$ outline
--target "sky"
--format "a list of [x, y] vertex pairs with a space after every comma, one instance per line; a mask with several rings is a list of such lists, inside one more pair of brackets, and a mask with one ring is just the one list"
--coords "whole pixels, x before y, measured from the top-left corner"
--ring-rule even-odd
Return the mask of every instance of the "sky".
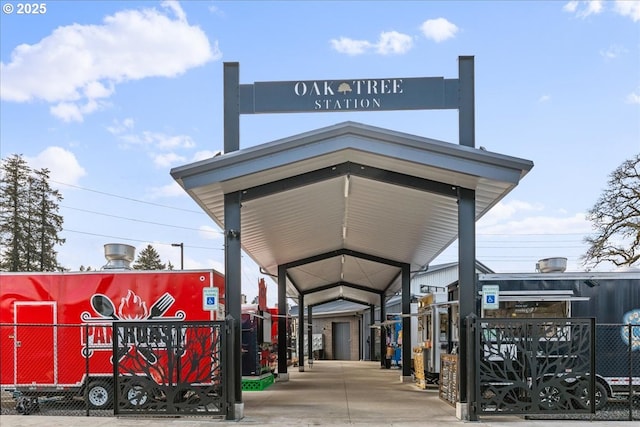
[[[557, 256], [568, 257], [568, 271], [583, 271], [584, 238], [594, 232], [585, 214], [595, 205], [615, 168], [640, 152], [640, 1], [176, 1], [80, 0], [27, 3], [0, 0], [0, 152], [2, 160], [19, 153], [33, 169], [49, 168], [52, 186], [62, 192], [63, 245], [57, 248], [59, 263], [72, 271], [88, 265], [97, 270], [104, 265], [103, 244], [124, 243], [136, 246], [136, 255], [150, 243], [165, 261], [180, 269], [181, 249], [171, 244], [183, 243], [184, 269], [212, 268], [224, 273], [223, 237], [220, 229], [171, 178], [169, 170], [223, 152], [223, 62], [239, 62], [241, 85], [262, 81], [280, 81], [420, 77], [458, 78], [458, 57], [474, 56], [476, 144], [491, 151], [533, 161], [534, 167], [515, 189], [477, 223], [477, 259], [496, 272], [534, 272], [537, 260]], [[352, 121], [458, 144], [457, 110], [407, 111], [242, 115], [240, 123], [240, 149], [347, 121]], [[258, 278], [266, 277], [269, 302], [277, 300], [277, 287], [245, 253], [242, 260], [242, 291], [250, 301], [256, 296]], [[430, 264], [457, 262], [456, 243]], [[609, 263], [596, 269], [610, 272], [616, 267]]]

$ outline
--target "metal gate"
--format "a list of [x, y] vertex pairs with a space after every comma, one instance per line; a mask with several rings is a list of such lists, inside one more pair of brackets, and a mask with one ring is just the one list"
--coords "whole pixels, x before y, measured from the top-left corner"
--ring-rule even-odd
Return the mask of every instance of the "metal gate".
[[223, 360], [225, 336], [225, 322], [113, 322], [114, 383], [115, 387], [114, 406], [114, 414], [165, 415], [226, 415], [226, 380], [223, 367]]
[[595, 413], [596, 390], [595, 383], [595, 348], [594, 331], [595, 319], [565, 319], [561, 318], [543, 319], [477, 319], [470, 315], [468, 319], [475, 345], [476, 376], [475, 381], [475, 400], [477, 413], [490, 414]]

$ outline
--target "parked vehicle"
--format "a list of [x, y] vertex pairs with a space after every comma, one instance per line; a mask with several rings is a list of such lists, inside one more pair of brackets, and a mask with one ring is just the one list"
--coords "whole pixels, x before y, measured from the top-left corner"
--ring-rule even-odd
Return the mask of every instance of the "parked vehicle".
[[[76, 273], [0, 273], [1, 292], [0, 299], [0, 385], [3, 390], [10, 390], [26, 396], [86, 396], [90, 408], [99, 409], [109, 407], [113, 402], [113, 353], [112, 326], [114, 322], [159, 321], [203, 321], [224, 319], [224, 275], [214, 270], [145, 271], [110, 268], [100, 271]], [[128, 350], [145, 352], [144, 339], [151, 339], [151, 331], [137, 331]]]

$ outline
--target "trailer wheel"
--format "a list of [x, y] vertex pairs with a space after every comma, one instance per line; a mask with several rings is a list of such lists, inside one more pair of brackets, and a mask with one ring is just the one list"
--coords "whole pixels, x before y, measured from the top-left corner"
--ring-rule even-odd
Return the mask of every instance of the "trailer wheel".
[[131, 408], [141, 408], [151, 400], [150, 390], [144, 386], [141, 382], [135, 381], [128, 381], [125, 390], [124, 396], [126, 400]]
[[112, 406], [113, 400], [113, 387], [108, 381], [93, 381], [88, 385], [87, 396], [88, 404], [91, 409], [106, 409]]
[[561, 408], [563, 404], [562, 399], [562, 393], [558, 387], [554, 385], [543, 385], [539, 391], [539, 401], [540, 409], [545, 410], [557, 410]]
[[[595, 385], [595, 409], [599, 410], [603, 409], [606, 405], [608, 401], [608, 395], [606, 387], [600, 382], [596, 380]], [[590, 395], [589, 388], [585, 386], [579, 390], [580, 394], [579, 396], [580, 400], [585, 408], [588, 408], [590, 403]]]

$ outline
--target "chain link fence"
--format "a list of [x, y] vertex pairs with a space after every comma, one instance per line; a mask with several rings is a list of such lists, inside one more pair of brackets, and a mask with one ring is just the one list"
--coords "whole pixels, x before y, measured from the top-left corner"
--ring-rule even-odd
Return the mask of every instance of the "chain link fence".
[[104, 394], [111, 397], [113, 393], [113, 367], [111, 363], [112, 343], [112, 332], [111, 323], [98, 323], [87, 325], [70, 325], [22, 324], [0, 324], [0, 334], [2, 345], [0, 350], [1, 414], [76, 415], [113, 416], [113, 407], [94, 407], [89, 402], [89, 395]]
[[[113, 417], [117, 400], [118, 381], [114, 382], [113, 354], [117, 354], [117, 360], [120, 364], [141, 354], [147, 356], [139, 361], [139, 373], [131, 368], [125, 373], [130, 377], [149, 377], [156, 388], [167, 395], [164, 378], [153, 378], [152, 374], [158, 372], [160, 363], [172, 349], [173, 358], [184, 365], [178, 372], [186, 377], [178, 383], [189, 387], [189, 395], [176, 403], [172, 400], [172, 407], [179, 406], [184, 413], [191, 402], [200, 406], [207, 405], [207, 414], [224, 414], [225, 402], [223, 395], [221, 349], [221, 344], [224, 333], [224, 322], [213, 322], [184, 326], [177, 329], [182, 335], [179, 341], [183, 348], [175, 350], [175, 334], [162, 334], [166, 326], [145, 322], [143, 332], [147, 335], [136, 334], [134, 341], [114, 345], [114, 330], [120, 322], [97, 322], [81, 325], [19, 324], [0, 324], [1, 343], [0, 348], [0, 415], [94, 416]], [[139, 329], [137, 324], [124, 323], [130, 330]], [[142, 401], [139, 395], [133, 395], [133, 402]], [[144, 410], [151, 405], [138, 405], [138, 410]], [[201, 367], [207, 372], [201, 372], [195, 368]], [[198, 400], [191, 396], [197, 391]], [[212, 377], [217, 378], [215, 383], [210, 382]]]

